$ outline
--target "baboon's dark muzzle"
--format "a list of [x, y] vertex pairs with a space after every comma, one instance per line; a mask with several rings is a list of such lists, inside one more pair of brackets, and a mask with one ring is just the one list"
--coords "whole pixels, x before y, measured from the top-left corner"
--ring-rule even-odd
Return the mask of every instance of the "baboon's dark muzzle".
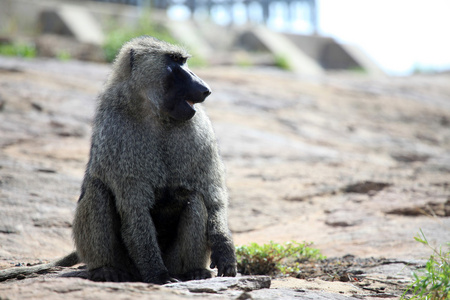
[[211, 90], [209, 86], [199, 77], [186, 67], [184, 66], [180, 67], [182, 73], [186, 80], [186, 84], [188, 85], [187, 90], [188, 91], [187, 100], [193, 103], [201, 103], [211, 94]]
[[190, 119], [195, 115], [196, 111], [195, 104], [203, 102], [211, 93], [211, 90], [207, 84], [190, 70], [186, 65], [177, 65], [169, 69], [170, 72], [165, 85], [165, 98], [164, 105], [165, 109], [173, 119], [180, 121], [185, 121]]

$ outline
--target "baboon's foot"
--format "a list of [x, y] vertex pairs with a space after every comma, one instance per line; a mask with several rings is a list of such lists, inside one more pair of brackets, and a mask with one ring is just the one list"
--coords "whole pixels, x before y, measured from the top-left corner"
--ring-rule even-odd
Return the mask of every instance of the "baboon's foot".
[[185, 273], [177, 277], [183, 281], [194, 280], [198, 280], [212, 278], [212, 273], [210, 270], [204, 269], [196, 269]]
[[145, 279], [144, 278], [144, 282], [159, 284], [161, 285], [166, 284], [174, 283], [179, 281], [178, 279], [173, 277], [167, 272], [163, 272], [155, 276]]
[[124, 271], [111, 267], [103, 267], [92, 270], [88, 270], [88, 279], [93, 281], [108, 282], [130, 282], [135, 281], [133, 277], [128, 273]]

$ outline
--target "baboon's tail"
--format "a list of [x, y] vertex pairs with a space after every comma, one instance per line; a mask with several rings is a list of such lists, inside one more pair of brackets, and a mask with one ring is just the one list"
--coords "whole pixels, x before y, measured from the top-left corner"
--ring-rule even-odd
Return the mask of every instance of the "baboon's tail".
[[69, 267], [70, 267], [78, 263], [80, 263], [80, 260], [76, 252], [74, 251], [68, 255], [54, 262], [54, 266]]
[[63, 267], [69, 267], [74, 265], [80, 262], [79, 258], [76, 252], [73, 252], [68, 255], [60, 259], [50, 263], [32, 266], [24, 267], [16, 267], [4, 270], [0, 270], [0, 282], [9, 279], [16, 278], [21, 275], [24, 276], [32, 274], [36, 274], [43, 273], [52, 268], [60, 266]]

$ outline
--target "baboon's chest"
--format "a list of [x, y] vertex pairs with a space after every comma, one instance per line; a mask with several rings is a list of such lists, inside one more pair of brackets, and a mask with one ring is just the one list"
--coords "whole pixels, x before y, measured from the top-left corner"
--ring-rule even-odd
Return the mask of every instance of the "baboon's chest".
[[161, 188], [155, 190], [155, 204], [151, 209], [151, 215], [157, 232], [158, 242], [162, 251], [167, 247], [169, 247], [176, 236], [180, 218], [193, 192], [181, 187], [175, 188], [164, 187], [166, 188]]

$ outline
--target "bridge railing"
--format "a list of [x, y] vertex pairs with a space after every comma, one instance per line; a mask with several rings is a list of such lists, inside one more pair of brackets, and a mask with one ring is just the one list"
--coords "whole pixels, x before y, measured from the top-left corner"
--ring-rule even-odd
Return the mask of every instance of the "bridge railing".
[[[220, 10], [222, 14], [226, 15], [226, 19], [232, 24], [236, 22], [269, 24], [271, 21], [282, 22], [288, 31], [294, 31], [302, 21], [309, 29], [309, 33], [317, 33], [317, 9], [316, 0], [94, 0], [100, 2], [105, 2], [126, 4], [141, 7], [152, 7], [166, 10], [175, 6], [187, 8], [191, 16], [194, 16], [196, 11], [200, 9], [207, 12], [212, 17], [214, 11]], [[240, 11], [240, 20], [237, 20], [236, 11]]]

